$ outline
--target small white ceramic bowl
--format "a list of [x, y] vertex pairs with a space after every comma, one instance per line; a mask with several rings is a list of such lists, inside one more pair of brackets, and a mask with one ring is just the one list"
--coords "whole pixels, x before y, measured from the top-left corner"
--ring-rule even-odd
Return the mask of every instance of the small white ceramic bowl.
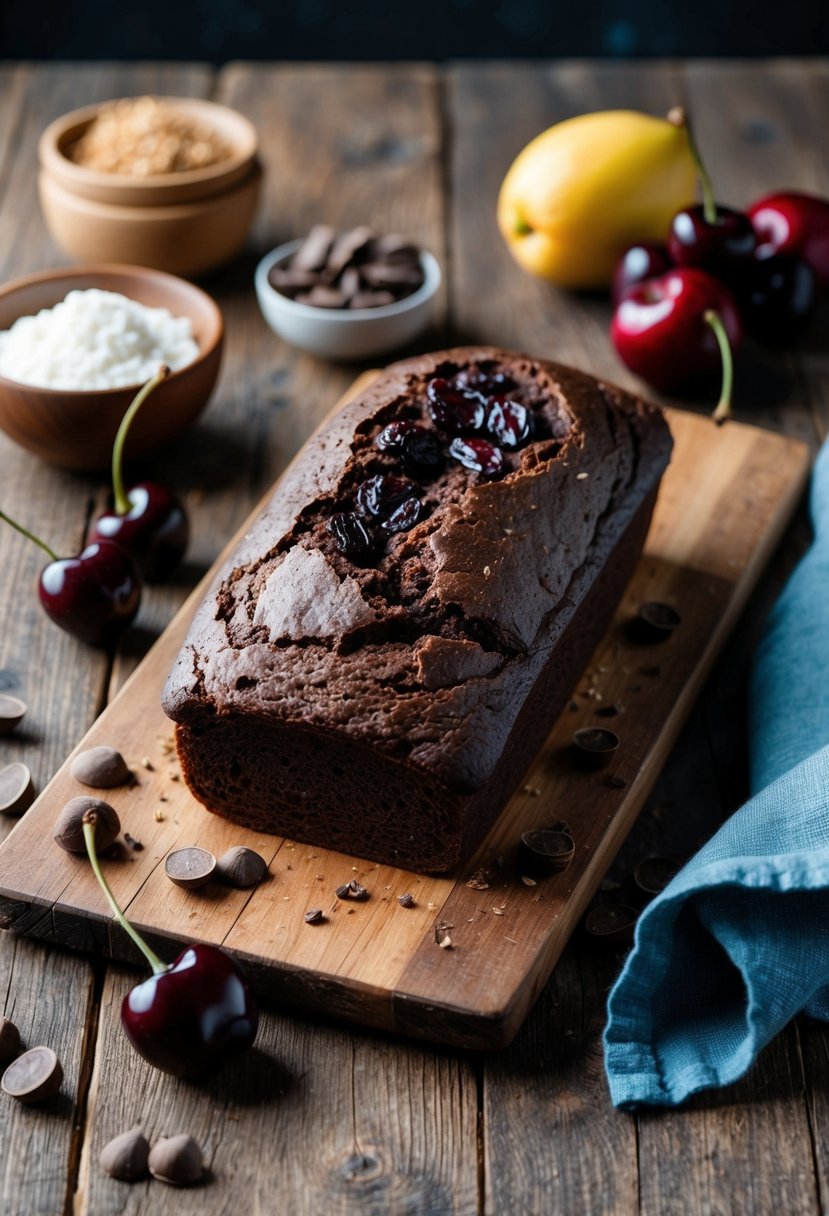
[[278, 292], [268, 283], [268, 274], [273, 266], [287, 262], [302, 245], [302, 240], [295, 240], [274, 249], [261, 260], [256, 269], [255, 284], [261, 310], [269, 328], [286, 341], [319, 357], [341, 360], [358, 360], [370, 358], [404, 346], [424, 330], [432, 320], [435, 302], [442, 278], [439, 264], [432, 254], [421, 250], [420, 259], [425, 278], [422, 285], [414, 293], [394, 303], [369, 309], [326, 309], [297, 302]]

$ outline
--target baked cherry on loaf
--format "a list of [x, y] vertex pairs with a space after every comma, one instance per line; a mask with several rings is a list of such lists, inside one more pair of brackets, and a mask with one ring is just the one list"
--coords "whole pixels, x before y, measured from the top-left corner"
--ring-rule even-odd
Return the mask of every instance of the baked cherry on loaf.
[[194, 794], [211, 810], [244, 826], [418, 871], [443, 872], [469, 857], [529, 766], [605, 630], [641, 550], [672, 441], [660, 409], [580, 371], [494, 348], [460, 348], [395, 363], [315, 434], [278, 484], [268, 505], [222, 570], [195, 618], [163, 694], [164, 709], [174, 722], [183, 775]]

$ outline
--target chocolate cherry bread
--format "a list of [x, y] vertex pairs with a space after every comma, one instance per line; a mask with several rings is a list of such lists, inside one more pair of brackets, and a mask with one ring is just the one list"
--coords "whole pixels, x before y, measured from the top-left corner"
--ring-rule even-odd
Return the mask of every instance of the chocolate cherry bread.
[[177, 724], [177, 745], [185, 778], [194, 794], [211, 810], [247, 827], [419, 871], [445, 871], [470, 855], [530, 764], [604, 631], [640, 553], [672, 439], [659, 409], [573, 369], [490, 348], [461, 348], [396, 363], [317, 432], [279, 483], [268, 505], [224, 567], [192, 625], [164, 692], [164, 709]]

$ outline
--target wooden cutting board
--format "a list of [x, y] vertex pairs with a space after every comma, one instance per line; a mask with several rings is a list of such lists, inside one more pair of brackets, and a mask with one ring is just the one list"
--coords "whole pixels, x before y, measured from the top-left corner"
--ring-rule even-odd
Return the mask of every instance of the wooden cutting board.
[[[192, 798], [179, 776], [170, 724], [160, 708], [160, 692], [211, 571], [76, 750], [104, 742], [122, 750], [136, 776], [135, 784], [103, 795], [117, 808], [124, 829], [144, 845], [105, 863], [115, 895], [163, 958], [175, 958], [180, 943], [194, 939], [222, 945], [244, 962], [262, 995], [288, 1006], [344, 1017], [371, 1026], [466, 1047], [489, 1048], [509, 1043], [539, 992], [641, 808], [714, 661], [791, 516], [808, 475], [809, 453], [804, 444], [734, 422], [718, 430], [707, 418], [670, 410], [676, 453], [662, 486], [646, 549], [612, 626], [538, 758], [473, 861], [453, 876], [416, 875], [278, 838], [240, 830], [207, 812]], [[69, 775], [70, 757], [0, 848], [0, 919], [5, 927], [60, 944], [140, 963], [128, 937], [113, 920], [85, 860], [64, 854], [51, 840], [53, 822], [66, 800], [85, 791]], [[271, 875], [251, 893], [215, 885], [187, 892], [168, 881], [163, 864], [169, 850], [195, 842], [219, 855], [232, 844], [245, 843], [267, 857]], [[526, 886], [514, 864], [520, 832], [561, 819], [568, 821], [577, 848], [566, 872]], [[613, 764], [601, 771], [584, 771], [574, 765], [569, 744], [575, 728], [610, 724], [622, 740]], [[681, 625], [669, 640], [647, 646], [630, 639], [627, 623], [645, 601], [666, 601], [681, 611]], [[334, 890], [356, 877], [371, 893], [365, 902], [339, 901]], [[308, 926], [304, 913], [322, 907], [326, 921]], [[405, 891], [413, 894], [415, 906], [404, 909], [397, 900]], [[596, 713], [614, 703], [622, 708], [612, 719]]]

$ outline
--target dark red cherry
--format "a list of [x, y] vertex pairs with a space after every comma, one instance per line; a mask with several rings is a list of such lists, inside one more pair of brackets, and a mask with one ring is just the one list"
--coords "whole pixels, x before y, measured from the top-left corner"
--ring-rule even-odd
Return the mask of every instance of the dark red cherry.
[[515, 388], [515, 382], [504, 372], [494, 371], [488, 372], [474, 365], [458, 372], [452, 379], [452, 383], [464, 393], [474, 393], [486, 398], [505, 393]]
[[677, 265], [695, 267], [728, 279], [751, 259], [756, 245], [756, 236], [749, 217], [743, 213], [717, 204], [712, 215], [707, 215], [702, 204], [679, 211], [672, 221], [667, 243], [670, 256]]
[[376, 556], [376, 542], [361, 518], [355, 512], [341, 512], [332, 516], [327, 523], [328, 530], [332, 533], [338, 550], [357, 564], [370, 565]]
[[747, 330], [758, 340], [772, 344], [783, 344], [804, 332], [814, 314], [817, 301], [816, 277], [810, 265], [802, 259], [784, 254], [779, 254], [752, 262], [739, 285], [738, 298]]
[[129, 510], [122, 514], [113, 509], [95, 520], [90, 530], [88, 540], [112, 540], [129, 551], [147, 581], [155, 581], [164, 578], [174, 569], [185, 553], [189, 537], [189, 526], [185, 510], [176, 495], [167, 487], [157, 483], [143, 482], [132, 486], [126, 493]]
[[233, 958], [214, 946], [202, 943], [188, 946], [169, 967], [153, 975], [129, 991], [123, 1000], [121, 1012], [122, 1024], [134, 1048], [154, 1067], [178, 1077], [197, 1078], [213, 1070], [229, 1056], [253, 1045], [258, 1025], [258, 1011], [245, 976]]
[[360, 484], [356, 492], [356, 507], [363, 515], [383, 517], [387, 516], [404, 500], [417, 493], [417, 487], [409, 480], [387, 475], [377, 475]]
[[496, 477], [505, 471], [505, 459], [500, 449], [485, 439], [464, 439], [459, 437], [452, 440], [449, 451], [453, 458], [466, 467], [487, 477]]
[[415, 497], [411, 497], [404, 500], [389, 516], [381, 525], [384, 530], [392, 534], [409, 530], [418, 522], [422, 514], [422, 505], [419, 499]]
[[785, 191], [764, 197], [746, 209], [758, 238], [757, 257], [766, 258], [778, 253], [793, 255], [805, 260], [814, 272], [820, 290], [829, 290], [829, 200], [797, 191]]
[[88, 539], [116, 541], [131, 554], [145, 578], [151, 581], [161, 579], [171, 572], [186, 550], [189, 534], [188, 521], [182, 505], [173, 492], [166, 487], [155, 483], [139, 483], [126, 492], [123, 479], [123, 453], [129, 430], [136, 415], [147, 398], [170, 374], [167, 365], [161, 365], [158, 371], [138, 392], [125, 413], [114, 441], [112, 460], [113, 509], [94, 522], [90, 529]]
[[90, 865], [117, 921], [146, 958], [153, 975], [127, 992], [121, 1007], [121, 1022], [132, 1045], [152, 1066], [178, 1077], [197, 1078], [211, 1071], [231, 1055], [252, 1045], [258, 1026], [258, 1007], [242, 970], [230, 956], [214, 946], [201, 943], [187, 946], [171, 965], [165, 964], [153, 951], [123, 913], [106, 881], [98, 858], [95, 837], [98, 812], [92, 809], [83, 814], [82, 831]]
[[523, 404], [498, 396], [491, 399], [488, 406], [486, 425], [488, 431], [498, 442], [501, 447], [513, 450], [518, 448], [528, 441], [532, 433], [532, 414]]
[[443, 378], [436, 378], [429, 383], [427, 391], [428, 397], [428, 410], [436, 426], [450, 434], [459, 434], [475, 432], [482, 428], [485, 417], [485, 405], [479, 396], [466, 393], [453, 386], [451, 382]]
[[671, 268], [671, 260], [664, 245], [641, 243], [632, 246], [625, 252], [615, 268], [612, 283], [612, 296], [614, 303], [618, 302], [629, 288], [647, 280], [659, 276]]
[[417, 423], [409, 421], [399, 421], [388, 424], [378, 435], [375, 442], [380, 449], [398, 454], [407, 467], [418, 472], [435, 471], [442, 467], [444, 460], [442, 445], [438, 433]]
[[106, 646], [112, 643], [134, 619], [139, 607], [141, 595], [140, 577], [132, 559], [126, 551], [110, 541], [95, 541], [87, 546], [78, 556], [53, 560], [41, 572], [38, 587], [40, 602], [51, 619], [65, 631], [91, 644]]

